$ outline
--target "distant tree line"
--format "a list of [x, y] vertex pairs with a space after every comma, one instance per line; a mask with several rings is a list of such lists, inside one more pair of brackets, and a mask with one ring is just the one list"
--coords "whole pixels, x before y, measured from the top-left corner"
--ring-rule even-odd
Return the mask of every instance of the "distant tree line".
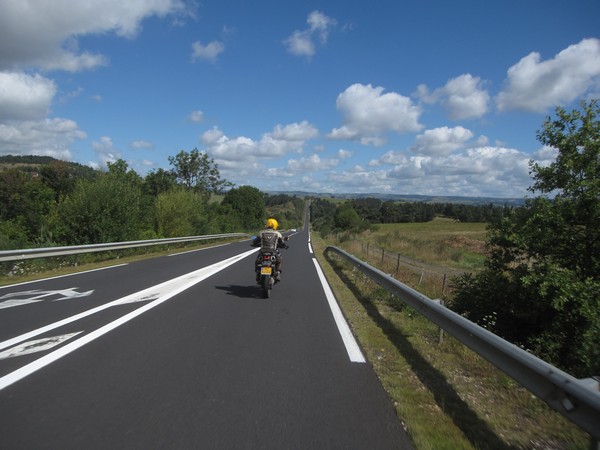
[[[218, 166], [206, 153], [194, 149], [190, 152], [182, 151], [169, 159], [172, 170], [156, 169], [141, 177], [122, 160], [107, 164], [107, 171], [98, 171], [91, 168], [46, 157], [0, 157], [0, 249], [9, 249], [64, 245], [75, 245], [232, 232], [254, 232], [262, 228], [270, 209], [279, 207], [286, 214], [282, 223], [299, 226], [302, 222], [303, 199], [279, 195], [273, 198], [250, 186], [233, 187], [232, 183], [221, 178]], [[282, 204], [291, 205], [291, 211]]]
[[326, 234], [332, 232], [349, 231], [360, 232], [373, 224], [386, 223], [402, 223], [425, 222], [431, 221], [437, 216], [442, 216], [462, 222], [479, 222], [488, 223], [496, 220], [510, 213], [512, 206], [500, 206], [492, 204], [476, 205], [449, 203], [383, 201], [377, 198], [364, 198], [348, 200], [342, 203], [337, 204], [328, 199], [316, 198], [311, 200], [311, 218], [315, 229]]

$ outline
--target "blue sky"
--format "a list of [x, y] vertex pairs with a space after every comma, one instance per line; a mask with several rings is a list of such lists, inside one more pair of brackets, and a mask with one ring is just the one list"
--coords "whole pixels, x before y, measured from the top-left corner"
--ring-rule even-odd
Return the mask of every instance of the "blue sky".
[[529, 160], [547, 164], [555, 158], [556, 150], [542, 147], [535, 135], [555, 107], [576, 108], [581, 101], [600, 97], [600, 3], [596, 0], [506, 0], [502, 1], [440, 0], [301, 1], [171, 0], [73, 2], [69, 0], [0, 0], [0, 154], [40, 154], [102, 168], [109, 162], [122, 158], [141, 175], [158, 168], [171, 169], [167, 157], [198, 147], [218, 163], [221, 176], [239, 185], [253, 185], [264, 191], [297, 190], [330, 193], [381, 193], [499, 197], [523, 197], [531, 184]]

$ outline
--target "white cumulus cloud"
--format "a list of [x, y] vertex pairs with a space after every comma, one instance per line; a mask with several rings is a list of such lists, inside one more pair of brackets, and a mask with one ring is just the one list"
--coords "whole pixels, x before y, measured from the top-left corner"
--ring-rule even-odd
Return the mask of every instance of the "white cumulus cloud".
[[337, 21], [327, 16], [319, 11], [314, 11], [309, 14], [307, 19], [308, 29], [300, 30], [295, 30], [284, 42], [288, 52], [298, 56], [312, 57], [316, 52], [316, 47], [315, 38], [323, 45], [327, 42], [330, 30], [337, 25]]
[[49, 156], [65, 160], [71, 160], [70, 146], [73, 142], [88, 137], [82, 132], [74, 121], [65, 119], [55, 118], [35, 121], [21, 121], [0, 123], [0, 153], [5, 154], [20, 155], [31, 154]]
[[266, 170], [263, 164], [264, 161], [273, 161], [281, 158], [288, 154], [302, 153], [307, 141], [314, 138], [318, 135], [318, 130], [304, 120], [303, 122], [275, 126], [272, 132], [263, 134], [260, 139], [256, 140], [245, 136], [229, 137], [215, 126], [201, 135], [200, 140], [209, 156], [215, 159], [224, 177], [238, 184], [248, 184], [250, 177], [263, 175], [272, 176], [276, 173], [287, 174], [302, 166], [315, 161], [314, 157], [310, 159], [291, 160], [287, 168], [274, 172]]
[[201, 110], [196, 110], [191, 112], [188, 116], [188, 120], [193, 123], [201, 123], [204, 119], [204, 114]]
[[473, 118], [479, 118], [485, 115], [489, 109], [490, 95], [484, 87], [484, 83], [479, 77], [475, 77], [470, 74], [464, 74], [456, 78], [449, 80], [444, 87], [429, 92], [428, 88], [424, 85], [418, 87], [417, 95], [424, 103], [433, 103], [440, 102], [444, 108], [448, 111], [449, 117], [454, 120], [459, 120]]
[[96, 141], [92, 142], [92, 147], [97, 155], [100, 162], [100, 165], [94, 163], [90, 163], [93, 167], [98, 168], [106, 167], [108, 162], [113, 163], [122, 158], [121, 152], [115, 148], [111, 138], [107, 136], [102, 136], [100, 141]]
[[57, 91], [55, 83], [51, 80], [37, 74], [33, 75], [29, 75], [24, 73], [10, 72], [0, 72], [0, 121], [11, 120], [20, 120], [39, 119], [47, 116], [49, 112], [51, 103]]
[[497, 95], [496, 102], [498, 109], [502, 111], [519, 110], [542, 113], [557, 105], [564, 105], [584, 95], [591, 90], [598, 89], [600, 82], [600, 40], [591, 38], [570, 46], [557, 54], [553, 59], [542, 61], [540, 53], [533, 52], [523, 58], [508, 70], [508, 76], [504, 90]]
[[442, 127], [425, 131], [423, 134], [417, 136], [414, 145], [410, 148], [414, 152], [422, 155], [435, 156], [445, 156], [450, 154], [454, 151], [464, 146], [466, 142], [473, 137], [473, 133], [469, 130], [459, 126], [454, 128]]
[[411, 99], [394, 92], [383, 93], [384, 88], [356, 83], [352, 85], [339, 95], [336, 102], [337, 109], [342, 112], [344, 117], [342, 126], [333, 130], [327, 137], [335, 139], [358, 140], [365, 144], [378, 145], [384, 142], [382, 136], [385, 132], [392, 131], [399, 133], [417, 132], [423, 127], [419, 122], [421, 108], [413, 104]]
[[36, 67], [74, 71], [93, 68], [107, 63], [106, 58], [102, 55], [79, 51], [77, 39], [82, 36], [105, 33], [114, 33], [120, 36], [130, 38], [137, 34], [144, 19], [153, 16], [163, 17], [169, 14], [184, 14], [187, 6], [180, 0], [153, 0], [139, 1], [105, 0], [87, 1], [55, 0], [51, 2], [36, 0], [0, 1], [0, 70]]
[[225, 46], [223, 42], [218, 41], [214, 41], [204, 45], [199, 41], [197, 41], [192, 44], [192, 55], [191, 57], [194, 62], [200, 59], [213, 63], [216, 62], [218, 56], [225, 51]]

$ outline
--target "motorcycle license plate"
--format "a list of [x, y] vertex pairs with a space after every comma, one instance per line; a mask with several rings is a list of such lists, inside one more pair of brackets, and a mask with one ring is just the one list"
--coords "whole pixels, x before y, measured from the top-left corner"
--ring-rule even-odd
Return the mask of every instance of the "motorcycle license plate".
[[261, 267], [261, 275], [271, 275], [272, 272], [272, 268], [270, 267]]

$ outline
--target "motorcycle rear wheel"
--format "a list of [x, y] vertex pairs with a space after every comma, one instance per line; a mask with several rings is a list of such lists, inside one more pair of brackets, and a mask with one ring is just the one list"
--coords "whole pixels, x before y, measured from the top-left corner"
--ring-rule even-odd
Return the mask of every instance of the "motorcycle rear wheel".
[[270, 276], [263, 276], [261, 282], [262, 280], [262, 284], [263, 292], [265, 298], [269, 298], [271, 293], [271, 289]]

